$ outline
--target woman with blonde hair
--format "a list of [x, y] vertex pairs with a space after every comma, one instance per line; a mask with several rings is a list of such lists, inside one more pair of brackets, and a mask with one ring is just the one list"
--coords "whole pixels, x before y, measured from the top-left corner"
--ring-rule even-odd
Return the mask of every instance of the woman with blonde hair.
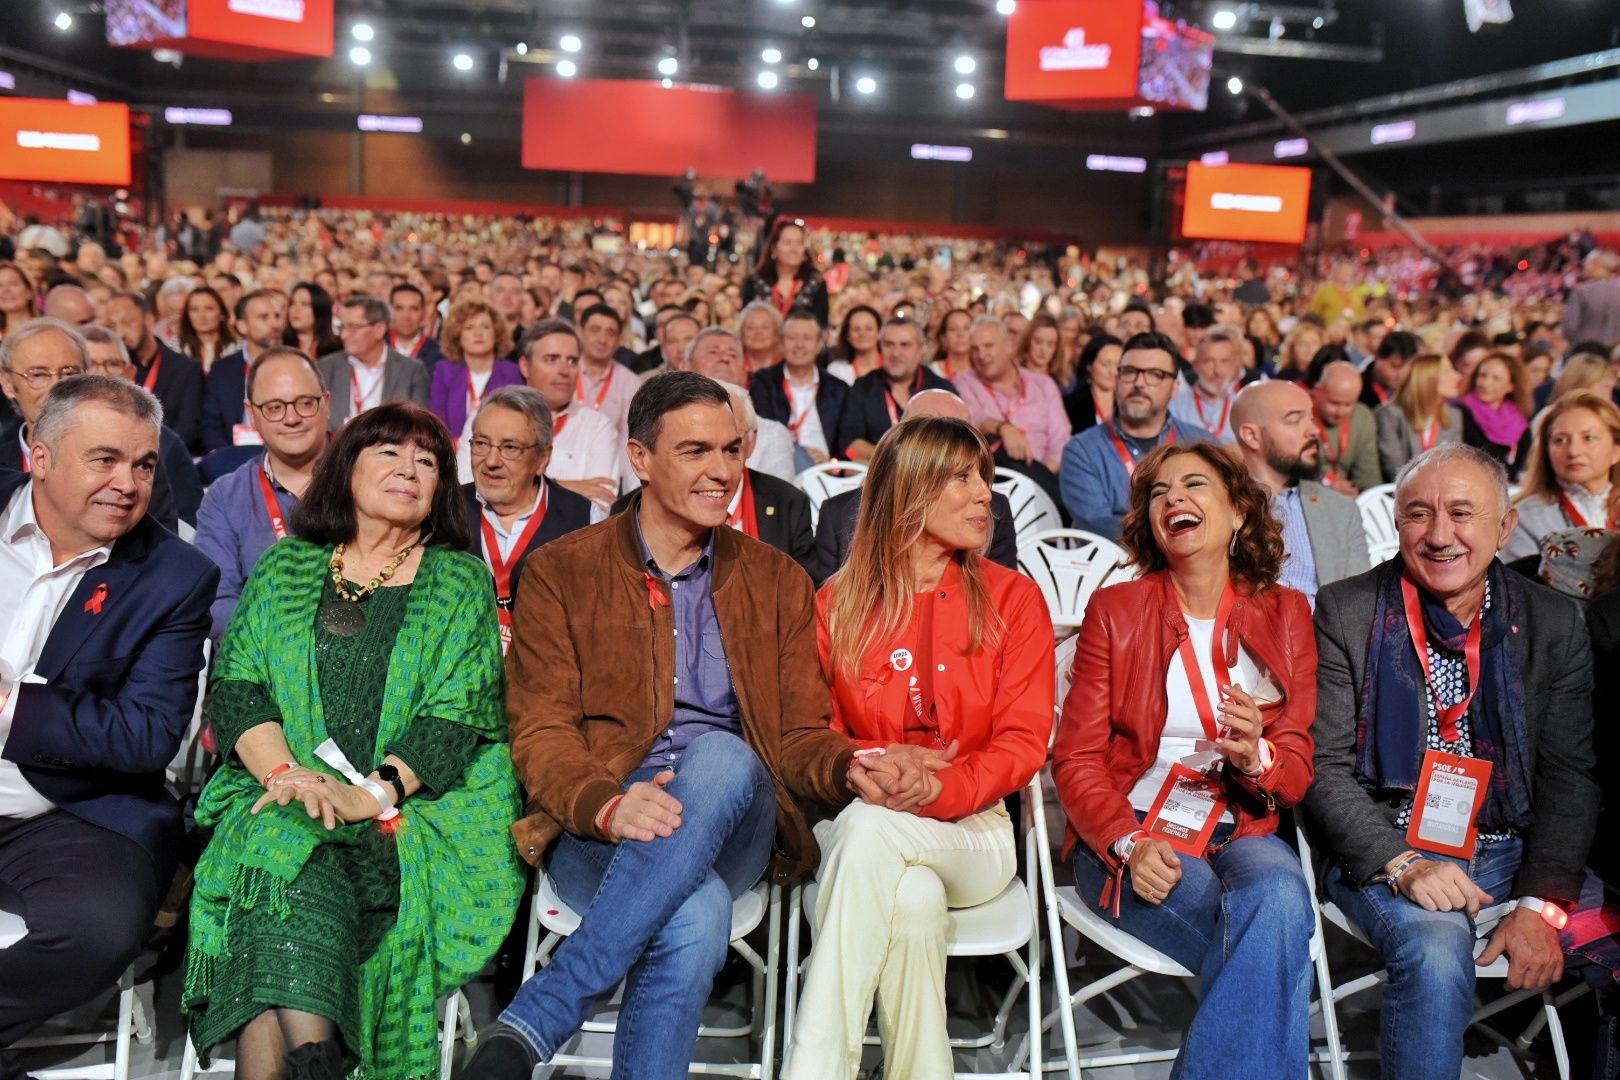
[[1588, 390], [1601, 397], [1612, 399], [1617, 383], [1615, 370], [1610, 361], [1599, 353], [1591, 352], [1577, 352], [1566, 359], [1551, 389], [1548, 401], [1555, 401], [1576, 390]]
[[1464, 421], [1461, 411], [1449, 402], [1460, 394], [1461, 381], [1448, 359], [1438, 354], [1423, 354], [1410, 360], [1400, 387], [1391, 400], [1374, 410], [1381, 467], [1386, 481], [1392, 481], [1399, 469], [1416, 456], [1441, 442], [1463, 442]]
[[1323, 328], [1309, 321], [1301, 321], [1295, 325], [1283, 339], [1278, 349], [1274, 363], [1276, 378], [1299, 381], [1303, 380], [1316, 353], [1327, 342]]
[[1068, 359], [1063, 349], [1058, 321], [1048, 314], [1040, 313], [1032, 317], [1017, 341], [1015, 352], [1015, 362], [1017, 366], [1049, 376], [1055, 381], [1061, 393], [1070, 393], [1076, 386], [1075, 372], [1078, 358], [1073, 362]]
[[989, 902], [1005, 888], [1017, 869], [1013, 826], [1001, 800], [1027, 783], [1045, 760], [1055, 701], [1051, 619], [1034, 583], [983, 558], [993, 527], [990, 505], [993, 458], [981, 434], [967, 421], [917, 416], [890, 428], [872, 453], [848, 563], [822, 589], [818, 599], [818, 640], [824, 672], [833, 689], [833, 725], [859, 746], [848, 780], [860, 799], [814, 829], [823, 852], [814, 920], [816, 931], [798, 1020], [783, 1075], [794, 1080], [854, 1080], [875, 993], [888, 1074], [897, 1077], [949, 1077], [953, 1072], [943, 985], [948, 909]]
[[1544, 537], [1566, 529], [1597, 528], [1614, 532], [1620, 525], [1620, 507], [1617, 503], [1620, 475], [1620, 409], [1608, 398], [1586, 390], [1576, 390], [1557, 398], [1539, 418], [1538, 434], [1531, 451], [1523, 491], [1515, 503], [1519, 521], [1504, 551], [1504, 558], [1515, 559], [1539, 554]]

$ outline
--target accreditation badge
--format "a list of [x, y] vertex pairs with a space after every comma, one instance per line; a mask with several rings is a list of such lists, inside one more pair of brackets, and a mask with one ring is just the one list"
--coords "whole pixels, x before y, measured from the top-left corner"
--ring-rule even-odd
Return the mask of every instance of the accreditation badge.
[[507, 654], [512, 640], [512, 633], [513, 621], [512, 612], [508, 607], [501, 606], [497, 608], [501, 645], [503, 657]]
[[1221, 790], [1219, 774], [1207, 775], [1176, 762], [1141, 827], [1152, 837], [1167, 842], [1178, 852], [1197, 858], [1202, 858], [1216, 826], [1227, 809], [1227, 800]]
[[1417, 850], [1469, 859], [1473, 856], [1477, 843], [1477, 821], [1493, 768], [1490, 761], [1428, 749], [1423, 760], [1407, 833], [1407, 842]]

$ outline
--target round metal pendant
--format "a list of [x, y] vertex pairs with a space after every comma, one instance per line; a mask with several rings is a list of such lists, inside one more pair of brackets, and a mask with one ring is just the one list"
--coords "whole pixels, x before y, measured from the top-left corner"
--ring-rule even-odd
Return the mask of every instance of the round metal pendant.
[[322, 603], [318, 611], [318, 620], [322, 628], [333, 635], [344, 637], [353, 637], [362, 631], [367, 623], [364, 609], [358, 603], [342, 600], [331, 600]]

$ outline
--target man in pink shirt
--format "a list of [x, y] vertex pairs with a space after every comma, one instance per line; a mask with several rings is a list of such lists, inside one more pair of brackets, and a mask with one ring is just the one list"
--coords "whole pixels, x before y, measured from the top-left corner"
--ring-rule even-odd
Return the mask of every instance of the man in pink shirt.
[[970, 356], [972, 371], [959, 373], [954, 380], [973, 421], [989, 440], [998, 465], [1029, 475], [1051, 495], [1055, 505], [1062, 505], [1056, 479], [1064, 448], [1073, 433], [1058, 386], [1049, 376], [1016, 365], [1013, 339], [1001, 320], [987, 316], [976, 319], [970, 329]]

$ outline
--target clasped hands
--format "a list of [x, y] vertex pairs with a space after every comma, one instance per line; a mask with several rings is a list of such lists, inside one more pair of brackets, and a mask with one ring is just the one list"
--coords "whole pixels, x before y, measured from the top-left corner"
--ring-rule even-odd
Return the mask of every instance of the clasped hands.
[[378, 799], [364, 788], [337, 780], [326, 774], [296, 765], [275, 777], [250, 810], [255, 815], [272, 803], [285, 807], [296, 801], [302, 803], [311, 819], [320, 819], [327, 830], [334, 830], [337, 824], [350, 824], [376, 818], [384, 809]]
[[[1557, 931], [1533, 910], [1516, 907], [1500, 920], [1486, 947], [1475, 963], [1485, 968], [1506, 954], [1510, 961], [1505, 985], [1510, 989], [1549, 987], [1562, 977], [1564, 960]], [[1400, 894], [1430, 912], [1463, 911], [1473, 920], [1481, 908], [1495, 899], [1476, 884], [1459, 864], [1439, 859], [1420, 859], [1401, 874], [1397, 884]]]
[[959, 751], [959, 740], [954, 740], [942, 750], [907, 744], [892, 744], [878, 752], [861, 752], [853, 759], [847, 775], [848, 786], [863, 801], [897, 811], [913, 813], [938, 799], [943, 786], [936, 774], [951, 765]]

